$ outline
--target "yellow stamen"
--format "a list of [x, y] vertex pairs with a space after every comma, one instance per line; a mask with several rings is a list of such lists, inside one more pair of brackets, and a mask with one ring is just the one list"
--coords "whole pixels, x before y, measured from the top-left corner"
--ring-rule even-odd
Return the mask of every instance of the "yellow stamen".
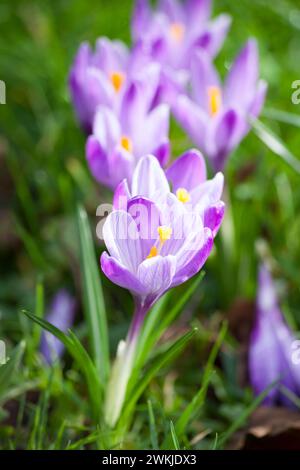
[[130, 138], [124, 135], [124, 136], [121, 137], [120, 144], [123, 148], [129, 152], [132, 152], [132, 148], [133, 148], [132, 142]]
[[178, 188], [176, 192], [176, 195], [179, 201], [183, 202], [181, 203], [186, 203], [190, 201], [190, 195], [188, 191], [184, 188]]
[[221, 107], [222, 103], [222, 94], [220, 88], [216, 86], [212, 86], [208, 88], [209, 104], [210, 113], [212, 116], [216, 115], [219, 111]]
[[183, 40], [185, 33], [185, 28], [183, 24], [181, 23], [172, 23], [170, 27], [170, 34], [173, 40], [177, 41], [175, 42], [180, 42]]
[[150, 252], [148, 256], [147, 255], [147, 259], [153, 258], [154, 257], [158, 255], [158, 250], [156, 246], [152, 246], [150, 250]]
[[159, 226], [157, 230], [159, 235], [161, 245], [162, 244], [164, 243], [171, 238], [172, 232], [172, 228], [171, 228], [167, 226]]
[[113, 86], [116, 92], [119, 92], [123, 84], [125, 79], [125, 75], [121, 72], [112, 72], [110, 75], [110, 79]]

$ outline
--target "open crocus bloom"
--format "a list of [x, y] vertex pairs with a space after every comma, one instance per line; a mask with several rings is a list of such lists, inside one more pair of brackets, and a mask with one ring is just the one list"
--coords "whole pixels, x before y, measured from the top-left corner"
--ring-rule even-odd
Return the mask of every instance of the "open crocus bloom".
[[217, 173], [212, 180], [206, 180], [206, 171], [205, 160], [199, 151], [193, 149], [186, 152], [180, 157], [174, 161], [172, 165], [164, 172], [154, 157], [150, 155], [141, 158], [133, 174], [131, 187], [126, 180], [123, 180], [116, 189], [114, 197], [114, 208], [127, 210], [128, 202], [133, 198], [137, 196], [142, 196], [151, 200], [155, 201], [164, 213], [164, 208], [168, 208], [167, 203], [171, 189], [184, 210], [199, 214], [203, 220], [204, 226], [209, 228], [215, 237], [223, 218], [225, 205], [220, 199], [222, 194], [224, 179], [222, 173]]
[[291, 402], [280, 388], [281, 384], [298, 396], [300, 396], [300, 372], [299, 363], [293, 360], [294, 346], [300, 342], [295, 340], [295, 336], [285, 323], [279, 307], [275, 289], [270, 273], [265, 265], [262, 265], [259, 271], [256, 316], [255, 324], [251, 336], [249, 350], [249, 370], [251, 383], [256, 394], [260, 394], [270, 385], [274, 382], [278, 381], [278, 385], [275, 385], [269, 392], [264, 402], [269, 405], [281, 403], [289, 406], [293, 406]]
[[193, 140], [206, 155], [209, 159], [211, 164], [216, 171], [224, 168], [227, 157], [249, 131], [250, 127], [248, 121], [249, 117], [254, 118], [258, 116], [264, 103], [267, 86], [265, 82], [259, 79], [259, 70], [257, 46], [255, 40], [249, 40], [236, 59], [231, 68], [223, 87], [221, 86], [219, 77], [209, 58], [205, 53], [197, 51], [192, 61], [191, 72], [192, 96], [188, 97], [183, 95], [179, 96], [175, 102], [173, 111], [177, 119]]
[[124, 95], [118, 115], [107, 107], [99, 107], [96, 114], [93, 127], [93, 134], [87, 139], [86, 152], [89, 167], [96, 180], [110, 188], [114, 189], [121, 180], [125, 178], [131, 181], [133, 171], [139, 159], [145, 152], [154, 154], [162, 165], [166, 164], [169, 154], [169, 142], [168, 138], [169, 124], [169, 109], [167, 105], [159, 105], [149, 112], [149, 102], [153, 99], [155, 88], [155, 76], [158, 77], [155, 72], [153, 76], [149, 76], [147, 81], [136, 81], [131, 84]]
[[101, 266], [103, 271], [110, 280], [120, 286], [130, 290], [135, 300], [135, 313], [126, 340], [119, 344], [117, 356], [113, 369], [106, 399], [105, 412], [106, 422], [113, 427], [117, 421], [124, 401], [129, 376], [133, 366], [138, 335], [146, 314], [152, 306], [167, 290], [184, 282], [194, 275], [201, 269], [212, 249], [214, 237], [220, 225], [224, 211], [224, 205], [220, 200], [224, 180], [220, 173], [212, 181], [206, 181], [206, 171], [203, 157], [195, 150], [191, 150], [178, 159], [166, 172], [172, 184], [175, 194], [171, 192], [168, 180], [156, 157], [152, 155], [141, 157], [133, 174], [131, 185], [124, 179], [117, 187], [114, 197], [114, 210], [108, 217], [103, 228], [103, 236], [108, 252], [104, 252], [101, 257]]
[[205, 262], [212, 248], [213, 242], [213, 236], [211, 230], [205, 227], [199, 214], [187, 212], [173, 194], [169, 194], [167, 201], [168, 210], [164, 213], [150, 200], [142, 197], [133, 198], [128, 202], [127, 212], [120, 210], [113, 211], [108, 217], [104, 225], [103, 232], [104, 240], [109, 253], [103, 252], [101, 259], [101, 267], [108, 278], [113, 282], [131, 291], [136, 300], [137, 309], [139, 309], [141, 318], [159, 297], [170, 288], [182, 283], [198, 272]]
[[222, 15], [210, 22], [211, 6], [211, 0], [188, 0], [184, 2], [177, 0], [160, 0], [158, 7], [154, 11], [150, 6], [148, 0], [137, 0], [132, 23], [132, 29], [133, 37], [136, 42], [144, 44], [144, 49], [148, 51], [153, 59], [158, 61], [172, 69], [188, 69], [191, 53], [195, 47], [203, 49], [212, 57], [216, 55], [222, 45], [230, 25], [230, 18], [226, 15]]

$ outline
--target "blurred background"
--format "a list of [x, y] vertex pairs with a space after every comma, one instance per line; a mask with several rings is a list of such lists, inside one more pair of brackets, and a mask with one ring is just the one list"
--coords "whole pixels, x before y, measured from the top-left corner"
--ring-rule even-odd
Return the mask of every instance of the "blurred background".
[[[130, 45], [130, 16], [134, 2], [127, 0], [58, 0], [54, 1], [14, 0], [0, 0], [0, 79], [6, 83], [6, 103], [0, 106], [0, 338], [6, 341], [8, 351], [23, 338], [32, 338], [32, 326], [20, 313], [20, 309], [34, 310], [36, 303], [36, 284], [44, 285], [46, 307], [54, 294], [63, 286], [77, 299], [76, 326], [82, 338], [86, 335], [82, 317], [78, 238], [74, 217], [76, 206], [80, 202], [88, 211], [93, 234], [96, 226], [96, 206], [112, 198], [90, 177], [84, 155], [85, 137], [77, 125], [68, 93], [67, 78], [72, 61], [80, 43], [86, 39], [93, 44], [98, 36], [121, 39]], [[283, 310], [289, 324], [299, 331], [300, 325], [300, 287], [299, 276], [300, 254], [300, 176], [292, 166], [265, 146], [255, 132], [251, 132], [231, 157], [226, 170], [227, 191], [231, 206], [224, 225], [226, 249], [218, 256], [219, 240], [214, 254], [207, 264], [205, 278], [184, 315], [202, 325], [204, 335], [220, 317], [228, 318], [237, 340], [243, 341], [256, 291], [257, 253], [269, 259], [277, 276]], [[291, 104], [292, 83], [300, 78], [300, 6], [297, 0], [246, 0], [242, 1], [214, 0], [214, 15], [220, 12], [229, 13], [233, 19], [231, 30], [216, 62], [220, 74], [224, 76], [232, 60], [249, 36], [256, 36], [259, 45], [262, 77], [270, 84], [267, 99], [261, 120], [284, 144], [284, 154], [300, 159], [300, 105]], [[241, 412], [250, 395], [239, 387], [235, 362], [229, 352], [222, 384], [215, 382], [215, 392], [221, 401], [217, 416], [208, 408], [207, 421], [212, 429], [220, 428]], [[113, 347], [126, 331], [132, 306], [129, 294], [113, 285], [102, 276]], [[192, 144], [173, 121], [171, 131], [172, 153], [175, 158]], [[37, 380], [39, 384], [46, 380], [38, 369], [31, 368], [22, 370], [24, 377], [15, 386], [21, 387], [14, 397], [19, 402], [23, 392], [22, 385]], [[193, 383], [193, 367], [199, 367], [194, 354], [184, 387]], [[13, 425], [10, 418], [2, 428], [0, 438], [7, 439]], [[170, 406], [176, 412], [181, 403], [175, 399]], [[95, 239], [98, 256], [102, 245]], [[230, 347], [237, 348], [234, 339]], [[52, 425], [55, 430], [55, 412]]]

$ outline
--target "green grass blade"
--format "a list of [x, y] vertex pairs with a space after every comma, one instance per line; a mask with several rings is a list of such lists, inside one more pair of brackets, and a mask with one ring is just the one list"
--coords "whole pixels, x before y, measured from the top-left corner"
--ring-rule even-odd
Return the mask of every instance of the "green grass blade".
[[155, 418], [154, 414], [151, 400], [148, 400], [148, 407], [149, 423], [150, 437], [151, 445], [153, 450], [159, 450], [158, 439], [158, 435], [156, 427]]
[[77, 214], [77, 218], [79, 234], [81, 258], [81, 265], [83, 284], [85, 313], [89, 329], [89, 336], [93, 353], [94, 360], [103, 386], [108, 379], [109, 369], [109, 354], [108, 335], [106, 315], [98, 264], [96, 262], [96, 257], [92, 237], [86, 212], [82, 207], [78, 207]]
[[272, 152], [281, 157], [283, 161], [289, 165], [296, 173], [300, 174], [300, 162], [296, 156], [292, 154], [279, 137], [258, 120], [251, 120], [251, 124], [256, 135]]
[[264, 109], [261, 115], [264, 117], [284, 123], [298, 127], [300, 127], [300, 115], [284, 111], [271, 108], [266, 108], [268, 109]]
[[177, 437], [175, 428], [173, 423], [171, 420], [170, 424], [171, 436], [173, 444], [175, 450], [180, 450], [180, 447], [178, 437]]

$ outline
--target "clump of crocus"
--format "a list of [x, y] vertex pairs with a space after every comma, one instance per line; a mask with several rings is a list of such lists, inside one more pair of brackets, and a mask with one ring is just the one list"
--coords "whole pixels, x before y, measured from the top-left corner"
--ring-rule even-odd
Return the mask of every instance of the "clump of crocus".
[[118, 114], [103, 106], [98, 108], [94, 122], [92, 135], [87, 139], [86, 152], [88, 164], [91, 172], [97, 181], [113, 189], [122, 179], [126, 178], [131, 181], [133, 171], [140, 157], [145, 153], [153, 153], [157, 158], [162, 166], [166, 165], [169, 155], [169, 109], [167, 105], [162, 104], [149, 111], [150, 103], [154, 96], [158, 80], [158, 70], [154, 65], [146, 80], [135, 80], [124, 93]]
[[294, 393], [295, 395], [300, 396], [300, 364], [293, 359], [294, 352], [294, 347], [297, 342], [294, 334], [287, 325], [280, 310], [274, 284], [269, 271], [265, 265], [261, 265], [259, 270], [257, 299], [255, 324], [250, 338], [249, 355], [249, 371], [251, 383], [256, 395], [260, 394], [272, 384], [275, 384], [263, 401], [266, 405], [283, 404], [289, 406], [293, 406], [292, 402], [288, 399], [286, 394], [282, 391], [282, 386]]
[[[46, 314], [46, 320], [50, 323], [64, 332], [67, 332], [69, 328], [73, 325], [76, 307], [76, 302], [73, 296], [72, 297], [66, 289], [62, 289], [57, 292], [52, 301], [49, 310]], [[41, 339], [40, 350], [42, 355], [49, 365], [62, 355], [64, 348], [63, 344], [49, 332], [43, 332]]]
[[215, 171], [223, 169], [228, 156], [246, 135], [250, 129], [249, 118], [256, 118], [259, 114], [264, 103], [267, 86], [265, 82], [259, 79], [259, 67], [257, 46], [255, 40], [249, 40], [232, 65], [225, 82], [224, 86], [221, 85], [219, 77], [209, 57], [203, 52], [197, 51], [194, 55], [191, 67], [191, 93], [189, 97], [185, 95], [178, 96], [173, 109], [175, 116], [194, 142], [205, 153]]
[[[125, 396], [128, 379], [133, 365], [135, 349], [139, 332], [146, 314], [154, 304], [167, 290], [184, 282], [197, 273], [202, 267], [210, 253], [213, 245], [214, 234], [220, 223], [220, 218], [207, 217], [210, 224], [206, 225], [205, 207], [202, 212], [186, 208], [185, 188], [177, 188], [177, 195], [171, 193], [167, 179], [154, 156], [146, 156], [141, 159], [133, 175], [131, 194], [125, 184], [120, 185], [114, 199], [115, 206], [119, 207], [109, 215], [103, 227], [103, 236], [108, 252], [103, 253], [101, 259], [102, 270], [110, 280], [120, 286], [130, 290], [135, 300], [135, 314], [125, 343], [121, 342], [107, 395], [106, 420], [112, 427], [117, 422]], [[208, 183], [203, 181], [205, 177], [201, 158], [198, 154], [199, 161], [195, 166], [199, 188], [210, 193], [206, 201], [209, 206], [216, 206], [217, 202], [212, 195]], [[192, 176], [182, 175], [188, 188], [190, 183], [197, 190]], [[206, 196], [198, 194], [195, 203]], [[192, 170], [193, 166], [186, 165], [186, 169]], [[173, 179], [176, 172], [173, 167]], [[213, 187], [216, 183], [209, 182]], [[148, 197], [153, 195], [153, 201]]]

